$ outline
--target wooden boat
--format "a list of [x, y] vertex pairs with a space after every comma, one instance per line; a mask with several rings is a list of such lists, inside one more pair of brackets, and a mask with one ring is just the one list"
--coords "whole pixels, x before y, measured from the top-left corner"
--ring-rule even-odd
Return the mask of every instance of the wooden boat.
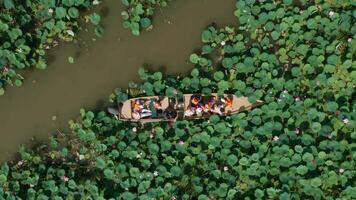
[[[238, 97], [232, 94], [224, 94], [223, 96], [219, 96], [215, 93], [210, 95], [192, 94], [184, 94], [182, 101], [179, 102], [176, 98], [171, 98], [163, 96], [157, 96], [141, 97], [129, 99], [118, 105], [118, 109], [117, 112], [109, 109], [109, 113], [117, 114], [118, 118], [123, 121], [128, 121], [145, 123], [149, 122], [172, 121], [179, 119], [200, 119], [205, 118], [218, 113], [213, 113], [212, 109], [205, 109], [205, 111], [188, 115], [189, 112], [194, 111], [199, 106], [204, 108], [198, 108], [202, 110], [209, 105], [215, 107], [225, 107], [218, 114], [222, 116], [234, 114], [246, 110], [250, 109], [259, 105], [263, 102], [260, 101], [253, 104], [249, 102], [247, 97]], [[142, 115], [138, 118], [137, 113], [142, 111], [143, 110], [149, 113], [149, 115], [142, 117]], [[198, 104], [194, 104], [194, 100], [198, 99]], [[228, 102], [227, 106], [223, 105], [224, 102]], [[136, 108], [137, 104], [141, 108]], [[153, 111], [156, 114], [152, 114]]]

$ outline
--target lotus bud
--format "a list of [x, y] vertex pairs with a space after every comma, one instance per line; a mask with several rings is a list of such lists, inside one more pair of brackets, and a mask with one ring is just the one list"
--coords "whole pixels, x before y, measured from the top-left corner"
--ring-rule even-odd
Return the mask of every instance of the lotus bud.
[[226, 171], [228, 171], [230, 169], [226, 166], [224, 166], [223, 170]]
[[342, 168], [340, 168], [339, 171], [339, 173], [343, 173], [345, 170]]

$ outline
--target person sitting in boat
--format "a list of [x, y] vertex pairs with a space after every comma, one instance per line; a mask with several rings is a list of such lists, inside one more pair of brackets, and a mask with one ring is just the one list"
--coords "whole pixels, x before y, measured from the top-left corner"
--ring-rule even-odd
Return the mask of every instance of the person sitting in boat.
[[232, 107], [232, 103], [233, 103], [231, 99], [227, 97], [223, 97], [225, 98], [221, 98], [221, 100], [224, 104], [225, 108], [231, 108]]
[[192, 106], [191, 108], [186, 110], [184, 113], [185, 116], [190, 117], [194, 115], [195, 114], [195, 110]]
[[197, 106], [200, 102], [200, 98], [196, 97], [198, 96], [193, 96], [195, 97], [192, 97], [191, 102], [194, 106]]
[[132, 115], [133, 118], [137, 120], [141, 118], [139, 113], [137, 112], [133, 112]]
[[222, 111], [222, 107], [217, 105], [214, 105], [214, 107], [211, 111], [211, 112], [216, 114], [223, 115]]
[[133, 111], [135, 112], [139, 112], [140, 110], [144, 108], [144, 107], [141, 101], [137, 99], [138, 100], [135, 100], [133, 107]]
[[155, 101], [154, 104], [154, 108], [157, 109], [162, 109], [162, 106], [160, 102], [159, 101]]
[[140, 117], [142, 118], [147, 117], [152, 115], [152, 111], [148, 109], [142, 109], [140, 113]]
[[200, 117], [202, 116], [203, 112], [203, 107], [201, 106], [197, 106], [196, 111], [197, 116]]

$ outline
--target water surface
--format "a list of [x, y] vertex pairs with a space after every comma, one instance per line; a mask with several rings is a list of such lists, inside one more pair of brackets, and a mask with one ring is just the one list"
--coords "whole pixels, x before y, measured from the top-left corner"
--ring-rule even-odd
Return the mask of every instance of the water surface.
[[[109, 94], [117, 87], [127, 87], [129, 81], [138, 79], [137, 70], [142, 64], [147, 63], [157, 70], [164, 65], [167, 74], [177, 74], [186, 72], [192, 67], [187, 61], [190, 54], [201, 45], [201, 31], [213, 22], [220, 26], [232, 24], [236, 22], [233, 12], [235, 7], [235, 0], [183, 0], [173, 1], [168, 8], [158, 10], [154, 19], [154, 29], [149, 32], [145, 32], [139, 37], [132, 36], [128, 30], [123, 28], [120, 13], [123, 8], [119, 0], [106, 0], [101, 9], [104, 15], [103, 22], [105, 33], [103, 37], [93, 41], [94, 33], [82, 31], [79, 35], [79, 43], [63, 43], [54, 49], [50, 50], [50, 62], [46, 70], [35, 70], [25, 74], [25, 84], [19, 88], [9, 88], [4, 96], [0, 98], [0, 162], [9, 158], [20, 144], [28, 143], [34, 137], [42, 139], [58, 131], [67, 132], [67, 121], [77, 116], [80, 108], [92, 109], [97, 108], [103, 108], [108, 99]], [[68, 64], [68, 56], [72, 56], [76, 59], [74, 64]]]

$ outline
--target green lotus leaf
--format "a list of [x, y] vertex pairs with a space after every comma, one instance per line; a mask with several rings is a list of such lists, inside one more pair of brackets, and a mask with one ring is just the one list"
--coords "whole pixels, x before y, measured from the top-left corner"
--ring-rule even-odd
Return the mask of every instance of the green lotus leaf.
[[245, 166], [249, 164], [249, 160], [245, 157], [243, 157], [239, 160], [239, 164]]
[[229, 155], [227, 159], [227, 163], [231, 166], [233, 166], [237, 163], [238, 159], [235, 155]]
[[151, 24], [151, 20], [148, 18], [142, 18], [140, 21], [140, 23], [141, 27], [146, 28], [148, 28]]
[[73, 7], [72, 7], [68, 9], [68, 13], [70, 17], [75, 18], [79, 17], [79, 12], [77, 8]]
[[105, 160], [99, 157], [96, 159], [96, 167], [98, 167], [100, 169], [104, 169], [106, 167], [106, 163]]
[[76, 0], [62, 0], [62, 2], [64, 5], [69, 7], [74, 5], [75, 1]]
[[201, 194], [198, 196], [198, 200], [209, 200], [208, 196], [204, 195], [205, 194]]
[[224, 79], [224, 73], [220, 71], [218, 71], [214, 73], [214, 78], [216, 81], [220, 81], [220, 80]]
[[298, 166], [296, 170], [298, 170], [296, 172], [301, 175], [305, 175], [308, 171], [308, 168], [306, 166], [302, 165], [301, 165], [299, 166]]
[[9, 10], [13, 8], [15, 8], [15, 6], [13, 0], [4, 0], [3, 3], [4, 3], [4, 7]]
[[110, 169], [105, 169], [104, 172], [104, 176], [108, 179], [113, 179], [115, 175], [115, 173]]
[[190, 55], [190, 60], [192, 63], [197, 64], [199, 62], [200, 58], [197, 54], [194, 53]]
[[99, 25], [99, 24], [101, 20], [100, 14], [99, 16], [97, 13], [94, 13], [89, 16], [89, 17], [92, 24], [96, 26]]

